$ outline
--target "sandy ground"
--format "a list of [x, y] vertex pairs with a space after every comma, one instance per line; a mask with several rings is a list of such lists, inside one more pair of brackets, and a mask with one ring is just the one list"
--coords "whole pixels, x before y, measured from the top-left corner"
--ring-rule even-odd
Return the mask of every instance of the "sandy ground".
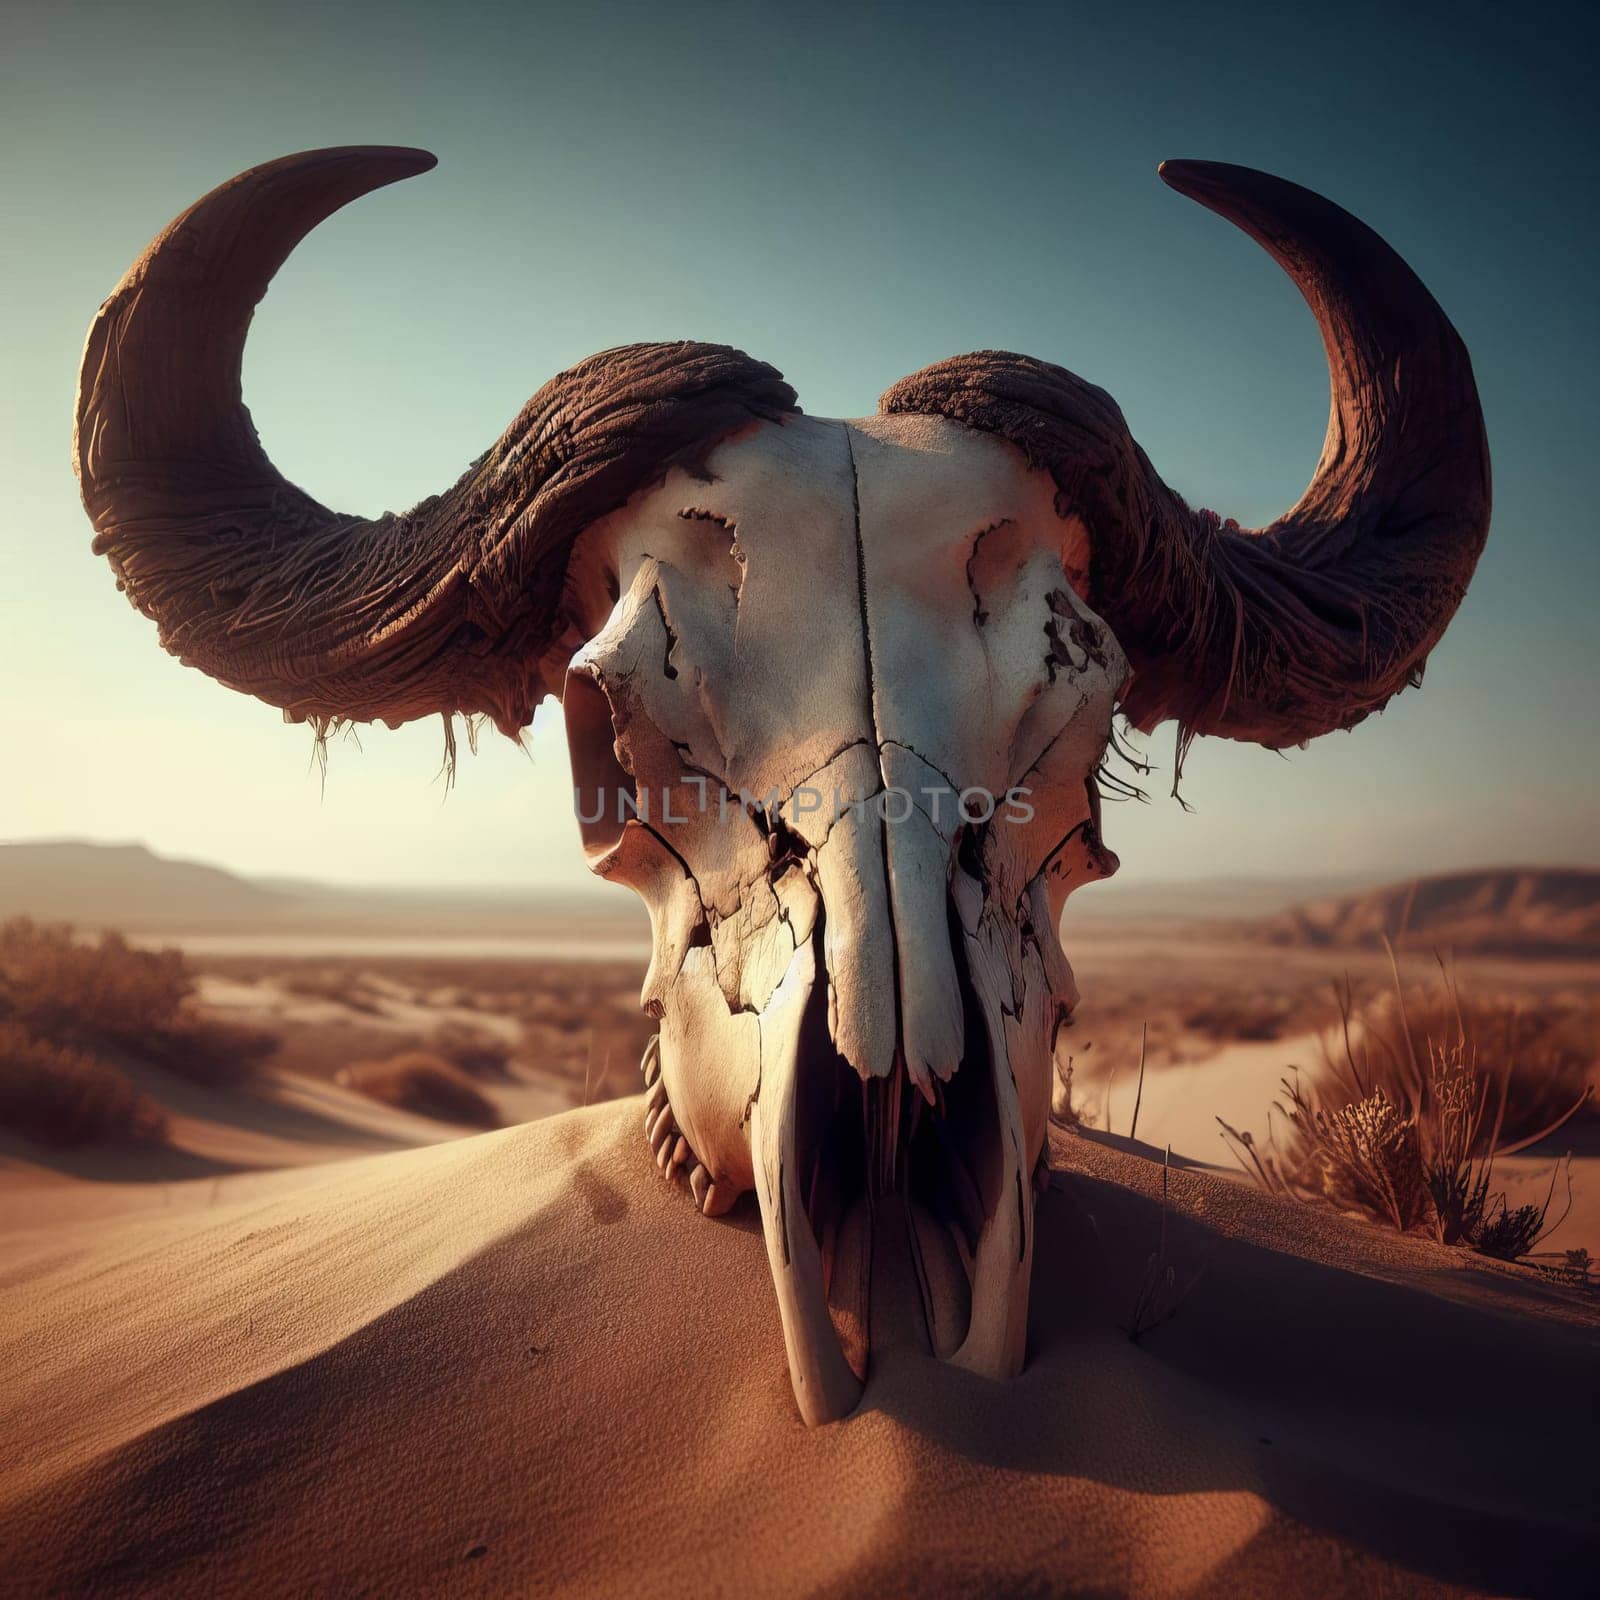
[[1039, 1206], [1030, 1366], [1016, 1383], [990, 1384], [929, 1360], [886, 1311], [863, 1409], [848, 1422], [808, 1435], [794, 1415], [758, 1224], [749, 1204], [710, 1222], [644, 1161], [637, 1097], [496, 1133], [291, 1171], [176, 1183], [162, 1211], [32, 1227], [7, 1210], [0, 1347], [0, 1567], [15, 1594], [768, 1593], [1287, 1594], [1576, 1593], [1600, 1556], [1590, 1445], [1569, 1423], [1600, 1406], [1600, 1332], [1591, 1300], [1507, 1269], [1287, 1205], [1206, 1173], [1174, 1172], [1166, 1248], [1183, 1280], [1204, 1271], [1173, 1319], [1134, 1345], [1120, 1329], [1160, 1229], [1158, 1167], [1086, 1136], [1054, 1139], [1055, 1175]]
[[[1081, 958], [1080, 1106], [1101, 1131], [1051, 1134], [1055, 1175], [1039, 1206], [1028, 1370], [1015, 1384], [988, 1384], [930, 1360], [888, 1295], [874, 1310], [873, 1369], [860, 1413], [814, 1435], [796, 1417], [757, 1215], [749, 1199], [713, 1222], [657, 1177], [642, 1139], [635, 966], [228, 956], [200, 980], [208, 1010], [282, 1035], [278, 1063], [242, 1083], [215, 1088], [129, 1065], [170, 1117], [164, 1146], [52, 1153], [0, 1136], [0, 1595], [704, 1594], [1353, 1595], [1589, 1593], [1600, 1554], [1600, 1503], [1582, 1419], [1600, 1413], [1600, 1301], [1541, 1276], [1262, 1195], [1232, 1168], [1214, 1119], [1261, 1131], [1286, 1069], [1316, 1062], [1326, 966], [1138, 939]], [[479, 1081], [508, 1127], [482, 1135], [375, 1102], [336, 1081], [346, 1062], [422, 1045], [460, 1028], [512, 1050], [508, 1069]], [[1600, 1118], [1496, 1167], [1512, 1198], [1541, 1197], [1557, 1154], [1574, 1146], [1574, 1209], [1548, 1246], [1600, 1248]], [[1171, 1319], [1133, 1343], [1126, 1333], [1143, 1274], [1170, 1270], [1179, 1302]], [[1583, 988], [1596, 974], [1546, 965], [1511, 975], [1533, 994]], [[1148, 1015], [1159, 1016], [1133, 1142], [1137, 1037]], [[1174, 1151], [1164, 1257], [1159, 1162]], [[1275, 1037], [1218, 1039], [1230, 1026]]]

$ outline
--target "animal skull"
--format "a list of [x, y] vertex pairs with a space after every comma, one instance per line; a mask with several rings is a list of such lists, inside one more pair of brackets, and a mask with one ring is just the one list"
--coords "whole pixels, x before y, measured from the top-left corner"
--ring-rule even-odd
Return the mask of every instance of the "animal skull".
[[1024, 1357], [1035, 1176], [1043, 1153], [1055, 1036], [1078, 998], [1056, 931], [1071, 889], [1116, 869], [1100, 838], [1096, 777], [1114, 716], [1282, 746], [1355, 723], [1411, 681], [1460, 600], [1488, 528], [1488, 459], [1469, 361], [1451, 327], [1406, 266], [1364, 226], [1316, 195], [1246, 169], [1170, 163], [1163, 176], [1256, 236], [1292, 274], [1322, 324], [1333, 384], [1328, 442], [1298, 506], [1259, 534], [1190, 508], [1158, 479], [1109, 397], [1055, 366], [991, 351], [938, 364], [894, 386], [875, 415], [846, 422], [803, 417], [776, 371], [725, 347], [666, 343], [607, 352], [552, 380], [453, 489], [399, 517], [341, 518], [285, 482], [262, 453], [239, 396], [240, 355], [251, 308], [298, 238], [349, 198], [433, 164], [422, 152], [354, 148], [284, 158], [215, 190], [157, 237], [92, 326], [81, 372], [76, 457], [85, 502], [121, 583], [183, 659], [314, 724], [483, 712], [515, 735], [546, 691], [563, 698], [583, 844], [593, 870], [640, 893], [652, 917], [653, 955], [641, 1000], [662, 1025], [645, 1058], [647, 1136], [656, 1160], [712, 1216], [756, 1191], [799, 1410], [815, 1424], [852, 1410], [868, 1371], [869, 1299], [882, 1278], [913, 1284], [930, 1348], [994, 1378], [1016, 1373]]
[[766, 422], [716, 447], [705, 485], [680, 472], [583, 535], [573, 561], [588, 642], [568, 667], [564, 700], [586, 847], [595, 870], [640, 892], [651, 909], [655, 951], [642, 1000], [663, 1026], [649, 1065], [648, 1138], [664, 1170], [683, 1169], [708, 1213], [756, 1188], [800, 1409], [813, 1422], [850, 1410], [866, 1373], [868, 1258], [891, 1234], [911, 1239], [931, 1344], [941, 1354], [994, 1377], [1019, 1370], [1025, 1334], [1033, 1174], [1043, 1147], [1054, 1033], [1077, 999], [1054, 932], [1067, 893], [1115, 865], [1097, 839], [1093, 783], [1127, 665], [1112, 635], [1081, 599], [1088, 553], [1082, 524], [1056, 515], [1054, 485], [1009, 446], [939, 417]]

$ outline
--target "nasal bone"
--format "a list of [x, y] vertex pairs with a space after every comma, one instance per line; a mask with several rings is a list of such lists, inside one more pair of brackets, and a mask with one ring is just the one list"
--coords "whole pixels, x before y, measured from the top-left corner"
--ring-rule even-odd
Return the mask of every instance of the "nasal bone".
[[958, 971], [950, 933], [950, 884], [956, 832], [954, 822], [938, 824], [903, 791], [889, 790], [839, 819], [817, 859], [825, 917], [824, 955], [829, 985], [829, 1020], [834, 1046], [863, 1078], [881, 1078], [903, 1069], [925, 1101], [934, 1103], [937, 1083], [949, 1080], [961, 1062], [965, 1028]]

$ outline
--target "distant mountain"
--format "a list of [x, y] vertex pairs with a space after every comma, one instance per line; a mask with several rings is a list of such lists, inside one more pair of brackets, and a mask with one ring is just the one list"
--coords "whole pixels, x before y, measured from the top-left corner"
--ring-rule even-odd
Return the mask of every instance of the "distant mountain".
[[275, 919], [288, 905], [286, 896], [216, 867], [159, 857], [141, 844], [94, 844], [73, 840], [0, 844], [0, 916], [24, 914], [43, 920], [114, 926], [161, 921], [206, 925]]
[[1131, 927], [1163, 923], [1184, 925], [1254, 921], [1268, 918], [1307, 902], [1355, 893], [1369, 887], [1373, 879], [1342, 874], [1273, 878], [1244, 875], [1176, 880], [1144, 879], [1126, 869], [1111, 879], [1082, 886], [1069, 898], [1063, 924], [1067, 928]]
[[628, 938], [646, 933], [645, 913], [630, 895], [597, 889], [590, 895], [542, 894], [536, 889], [368, 889], [294, 880], [253, 880], [212, 866], [165, 858], [138, 844], [101, 844], [78, 840], [0, 843], [0, 917], [27, 915], [41, 921], [67, 921], [85, 929], [112, 928], [135, 934], [382, 934], [416, 938], [570, 934]]
[[1376, 947], [1386, 934], [1396, 946], [1517, 955], [1600, 955], [1600, 869], [1503, 868], [1460, 872], [1416, 879], [1337, 899], [1325, 899], [1293, 908], [1261, 923], [1256, 931], [1269, 942], [1300, 947]]

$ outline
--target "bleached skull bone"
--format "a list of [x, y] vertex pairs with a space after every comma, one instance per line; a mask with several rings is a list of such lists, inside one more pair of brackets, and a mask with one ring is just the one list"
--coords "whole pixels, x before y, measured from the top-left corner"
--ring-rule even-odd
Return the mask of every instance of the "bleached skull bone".
[[576, 623], [589, 640], [569, 665], [564, 695], [578, 809], [593, 870], [636, 889], [650, 907], [654, 946], [643, 1002], [662, 1022], [646, 1132], [665, 1170], [684, 1168], [708, 1210], [756, 1189], [801, 1412], [816, 1422], [850, 1409], [866, 1371], [868, 1231], [886, 1226], [912, 1240], [930, 1342], [937, 1352], [994, 1377], [1017, 1371], [1024, 1345], [1034, 1172], [1043, 1148], [1055, 1034], [1077, 997], [1055, 933], [1067, 894], [1115, 865], [1099, 839], [1094, 781], [1127, 665], [1113, 636], [1082, 599], [1088, 553], [1083, 525], [1055, 508], [1056, 486], [1009, 445], [938, 417], [834, 420], [761, 424], [717, 446], [704, 483], [681, 471], [584, 534], [568, 571]]
[[1258, 531], [1192, 508], [1160, 479], [1108, 394], [1040, 359], [989, 350], [936, 363], [892, 386], [875, 415], [846, 422], [806, 417], [776, 369], [726, 346], [676, 341], [606, 350], [550, 380], [454, 486], [399, 516], [336, 514], [282, 478], [259, 445], [241, 396], [242, 349], [253, 306], [300, 237], [350, 199], [434, 165], [426, 152], [362, 146], [285, 156], [221, 185], [167, 227], [131, 268], [91, 325], [80, 373], [74, 457], [98, 552], [182, 660], [313, 725], [484, 715], [515, 737], [547, 692], [564, 699], [584, 847], [594, 869], [644, 897], [654, 945], [641, 1001], [661, 1025], [645, 1058], [647, 1134], [656, 1163], [713, 1216], [755, 1191], [796, 1395], [808, 1422], [843, 1416], [861, 1395], [880, 1269], [900, 1238], [895, 1295], [936, 1355], [997, 1378], [1017, 1371], [1024, 1353], [1035, 1175], [1044, 1145], [1055, 1032], [1077, 999], [1057, 930], [1065, 896], [1116, 865], [1100, 838], [1095, 776], [1116, 712], [1133, 724], [1284, 746], [1354, 725], [1412, 682], [1459, 604], [1488, 530], [1490, 491], [1482, 418], [1466, 350], [1427, 290], [1372, 230], [1318, 195], [1258, 172], [1206, 162], [1166, 163], [1162, 177], [1262, 242], [1299, 286], [1321, 327], [1331, 376], [1328, 434], [1312, 483], [1290, 512]]

